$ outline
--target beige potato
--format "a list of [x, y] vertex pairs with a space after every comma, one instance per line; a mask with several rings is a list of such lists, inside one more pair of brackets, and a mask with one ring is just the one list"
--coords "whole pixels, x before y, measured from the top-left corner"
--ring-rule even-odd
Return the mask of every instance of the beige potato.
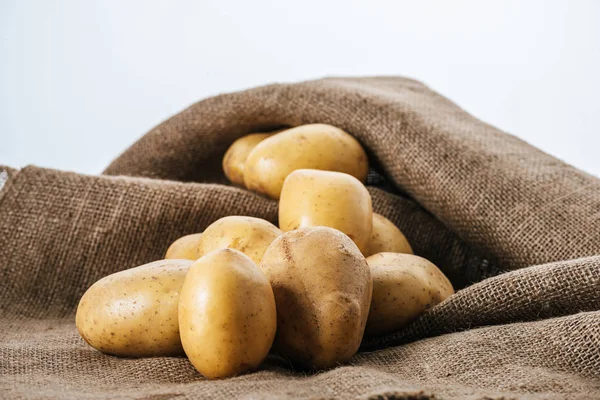
[[316, 169], [343, 172], [351, 175], [364, 183], [368, 172], [368, 160], [365, 152], [358, 141], [353, 137], [339, 128], [323, 124], [309, 124], [286, 130], [264, 140], [257, 145], [247, 157], [244, 175], [245, 186], [250, 190], [264, 194], [273, 199], [279, 199], [285, 178], [293, 171], [299, 169]]
[[271, 133], [254, 133], [242, 137], [236, 140], [228, 149], [224, 156], [222, 166], [226, 177], [233, 183], [244, 187], [244, 173], [246, 161], [250, 152], [263, 140], [272, 135]]
[[250, 257], [257, 265], [261, 260], [264, 253], [267, 248], [276, 237], [280, 236], [283, 232], [274, 225], [265, 220], [258, 218], [243, 216], [229, 216], [220, 219], [211, 224], [204, 232], [198, 243], [198, 254], [202, 256], [218, 249], [230, 248], [238, 250]]
[[201, 233], [197, 233], [184, 236], [178, 239], [172, 243], [168, 249], [164, 258], [167, 259], [179, 259], [196, 260], [202, 256], [199, 252], [199, 242], [202, 235]]
[[321, 369], [331, 367], [349, 360], [357, 351], [362, 339], [371, 299], [372, 285], [369, 268], [363, 256], [352, 240], [341, 232], [327, 227], [311, 227], [288, 232], [276, 239], [266, 251], [260, 266], [271, 282], [277, 307], [277, 334], [273, 347], [279, 354], [300, 366]]
[[365, 251], [370, 240], [373, 220], [371, 198], [369, 193], [362, 183], [352, 176], [344, 173], [316, 170], [296, 170], [287, 177], [284, 184], [279, 205], [279, 226], [284, 231], [290, 231], [295, 229], [313, 226], [325, 226], [337, 229], [350, 237], [357, 245], [361, 251]]
[[267, 355], [274, 340], [277, 322], [275, 301], [272, 289], [265, 275], [250, 258], [237, 250], [229, 249], [220, 249], [206, 255], [198, 260], [191, 266], [182, 288], [179, 305], [179, 324], [181, 332], [181, 340], [186, 354], [196, 369], [203, 375], [212, 379], [233, 376], [257, 368]]
[[161, 260], [112, 274], [98, 281], [87, 290], [81, 299], [76, 314], [76, 325], [83, 339], [94, 348], [105, 353], [121, 356], [134, 357], [169, 356], [182, 355], [183, 351], [179, 335], [178, 316], [178, 307], [179, 295], [185, 276], [192, 261], [188, 260]]
[[373, 222], [371, 238], [364, 253], [367, 257], [374, 254], [384, 252], [400, 253], [413, 254], [413, 251], [409, 243], [404, 235], [390, 220], [379, 214], [373, 212]]
[[366, 335], [372, 336], [390, 333], [406, 326], [423, 312], [433, 306], [441, 302], [454, 293], [452, 285], [445, 275], [432, 263], [425, 259], [411, 254], [389, 253], [379, 253], [366, 258], [367, 262], [370, 268], [373, 281], [373, 295], [366, 328]]

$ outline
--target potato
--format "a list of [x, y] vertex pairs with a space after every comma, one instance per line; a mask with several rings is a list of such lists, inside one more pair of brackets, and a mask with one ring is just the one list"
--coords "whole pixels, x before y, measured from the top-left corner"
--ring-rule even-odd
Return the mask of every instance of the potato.
[[284, 231], [289, 231], [300, 228], [314, 226], [327, 226], [341, 231], [350, 237], [357, 245], [361, 251], [365, 251], [371, 237], [372, 227], [372, 207], [370, 194], [360, 181], [350, 175], [337, 172], [314, 170], [296, 170], [287, 177], [284, 184], [279, 205], [279, 220], [280, 228]]
[[264, 140], [257, 145], [247, 157], [244, 175], [244, 183], [248, 189], [264, 194], [273, 199], [279, 199], [285, 178], [293, 171], [299, 169], [314, 169], [335, 171], [347, 173], [364, 182], [368, 172], [368, 160], [365, 152], [357, 140], [339, 128], [323, 124], [310, 124], [286, 130]]
[[271, 282], [277, 307], [277, 331], [274, 348], [279, 354], [300, 366], [321, 369], [331, 367], [349, 360], [357, 351], [363, 336], [371, 299], [372, 285], [369, 268], [363, 256], [352, 240], [341, 232], [327, 227], [311, 227], [288, 232], [277, 238], [266, 251], [260, 266]]
[[373, 212], [373, 224], [371, 237], [366, 249], [365, 256], [369, 256], [378, 253], [385, 252], [400, 253], [413, 254], [412, 248], [404, 235], [390, 220], [379, 214]]
[[452, 285], [445, 275], [433, 264], [426, 259], [410, 254], [388, 253], [378, 253], [367, 258], [373, 281], [373, 295], [366, 330], [366, 336], [381, 335], [401, 329], [407, 325], [427, 309], [441, 302], [454, 293]]
[[178, 307], [179, 295], [185, 276], [192, 261], [188, 260], [161, 260], [112, 274], [98, 281], [87, 290], [81, 299], [76, 314], [76, 326], [84, 340], [93, 347], [105, 353], [121, 356], [136, 357], [165, 356], [183, 355], [183, 351], [179, 335], [178, 316]]
[[275, 301], [272, 289], [266, 277], [251, 259], [239, 251], [231, 249], [220, 249], [206, 255], [198, 260], [191, 266], [182, 288], [179, 305], [179, 324], [181, 332], [181, 340], [186, 354], [196, 369], [203, 375], [211, 379], [228, 377], [257, 368], [269, 352], [275, 336], [277, 322]]
[[250, 257], [257, 265], [261, 260], [264, 253], [267, 248], [275, 238], [282, 234], [282, 231], [268, 221], [258, 218], [243, 216], [227, 216], [216, 221], [207, 228], [198, 242], [198, 254], [202, 256], [218, 249], [230, 248], [238, 250]]
[[184, 236], [178, 239], [172, 243], [168, 249], [164, 258], [167, 259], [179, 259], [196, 260], [202, 256], [199, 252], [199, 246], [198, 248], [199, 241], [202, 235], [201, 233], [197, 233]]
[[249, 154], [257, 144], [273, 134], [267, 133], [254, 133], [242, 137], [236, 140], [228, 149], [224, 156], [222, 165], [226, 176], [232, 183], [242, 186], [244, 186], [244, 173], [246, 161]]

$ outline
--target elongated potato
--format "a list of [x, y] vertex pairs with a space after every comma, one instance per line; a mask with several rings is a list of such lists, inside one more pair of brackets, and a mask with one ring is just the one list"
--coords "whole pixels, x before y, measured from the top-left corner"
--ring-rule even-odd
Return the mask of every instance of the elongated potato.
[[277, 333], [273, 349], [297, 365], [321, 369], [348, 361], [357, 351], [362, 339], [371, 299], [372, 285], [369, 268], [363, 256], [352, 240], [341, 232], [328, 227], [311, 227], [288, 232], [276, 239], [266, 251], [260, 266], [271, 282], [277, 307]]
[[341, 231], [350, 237], [357, 245], [361, 251], [365, 251], [371, 237], [373, 219], [371, 198], [369, 193], [362, 183], [350, 175], [337, 172], [314, 170], [296, 170], [287, 177], [284, 184], [279, 205], [279, 220], [280, 228], [284, 231], [289, 231], [300, 228], [315, 226], [327, 226]]
[[251, 151], [246, 160], [244, 176], [245, 186], [250, 190], [264, 194], [273, 199], [279, 199], [284, 180], [293, 171], [299, 169], [316, 169], [343, 172], [351, 175], [364, 183], [368, 172], [368, 160], [365, 152], [357, 140], [349, 134], [338, 128], [323, 124], [309, 124], [286, 130], [266, 139], [261, 142]]
[[371, 237], [364, 253], [367, 257], [374, 254], [384, 252], [400, 253], [413, 254], [412, 248], [404, 235], [390, 220], [379, 214], [373, 212], [373, 224]]
[[202, 235], [201, 233], [197, 233], [184, 236], [178, 239], [171, 244], [166, 253], [165, 259], [180, 259], [195, 260], [201, 257], [199, 250], [199, 241]]
[[254, 133], [242, 137], [236, 140], [228, 149], [224, 156], [222, 165], [226, 177], [233, 183], [244, 187], [244, 173], [246, 161], [250, 152], [263, 140], [272, 135], [271, 133]]
[[266, 277], [251, 259], [239, 251], [231, 249], [221, 249], [210, 253], [198, 260], [191, 266], [182, 288], [179, 305], [179, 324], [181, 331], [181, 340], [187, 356], [198, 371], [208, 378], [224, 378], [257, 368], [267, 355], [271, 347], [276, 332], [276, 307], [272, 289]]
[[410, 254], [388, 253], [378, 253], [367, 258], [373, 281], [373, 295], [366, 330], [366, 335], [380, 335], [393, 332], [406, 326], [423, 312], [429, 308], [441, 302], [454, 293], [452, 285], [445, 275], [433, 264], [426, 259]]
[[202, 256], [218, 249], [230, 248], [238, 250], [250, 257], [257, 265], [261, 260], [264, 253], [267, 248], [275, 238], [282, 234], [282, 231], [268, 221], [258, 218], [243, 216], [228, 216], [218, 220], [206, 228], [198, 242], [198, 254]]
[[183, 355], [183, 351], [179, 335], [178, 316], [178, 307], [179, 295], [185, 276], [192, 261], [188, 260], [161, 260], [112, 274], [98, 281], [88, 289], [81, 299], [76, 314], [76, 325], [83, 339], [93, 347], [105, 353], [121, 356], [139, 357]]

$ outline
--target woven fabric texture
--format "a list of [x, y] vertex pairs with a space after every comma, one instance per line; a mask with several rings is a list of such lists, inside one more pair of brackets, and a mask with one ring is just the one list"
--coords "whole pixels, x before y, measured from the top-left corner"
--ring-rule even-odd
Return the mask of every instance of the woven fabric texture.
[[[535, 399], [600, 398], [600, 180], [546, 154], [524, 142], [474, 118], [448, 100], [415, 80], [392, 77], [330, 78], [293, 84], [277, 84], [204, 99], [157, 126], [118, 157], [101, 176], [91, 176], [30, 166], [18, 171], [0, 166], [0, 391], [8, 398], [140, 398], [152, 399], [212, 397], [281, 398], [354, 398], [435, 399], [528, 398]], [[219, 165], [226, 148], [243, 134], [310, 123], [329, 123], [350, 132], [367, 148], [373, 170], [369, 178], [374, 210], [388, 217], [402, 229], [416, 253], [430, 259], [446, 273], [459, 291], [399, 332], [376, 338], [365, 338], [361, 350], [348, 365], [314, 373], [294, 372], [285, 361], [271, 355], [259, 371], [227, 380], [204, 380], [185, 358], [124, 359], [101, 354], [84, 343], [74, 327], [74, 314], [79, 299], [88, 287], [103, 276], [161, 258], [171, 241], [185, 234], [199, 232], [215, 220], [225, 215], [250, 215], [277, 222], [277, 203], [226, 183]]]

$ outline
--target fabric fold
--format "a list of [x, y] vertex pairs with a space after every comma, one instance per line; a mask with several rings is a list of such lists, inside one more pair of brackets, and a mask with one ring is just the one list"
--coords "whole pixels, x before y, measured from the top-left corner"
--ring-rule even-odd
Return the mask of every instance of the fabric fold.
[[395, 187], [405, 192], [467, 242], [499, 261], [501, 269], [516, 269], [533, 265], [600, 254], [600, 181], [514, 137], [476, 119], [450, 101], [417, 81], [395, 77], [331, 78], [291, 84], [276, 84], [213, 97], [199, 102], [157, 126], [128, 149], [107, 168], [106, 174], [140, 176], [188, 181], [222, 182], [221, 158], [228, 146], [237, 138], [249, 132], [310, 123], [326, 123], [342, 128], [355, 136], [368, 150], [370, 159]]
[[[441, 398], [456, 399], [511, 398], [600, 398], [600, 180], [568, 165], [514, 137], [480, 121], [416, 80], [394, 77], [333, 78], [290, 84], [276, 84], [204, 99], [157, 126], [118, 157], [101, 176], [93, 176], [30, 166], [20, 170], [0, 167], [0, 394], [17, 398], [135, 398], [212, 397], [291, 398]], [[432, 261], [450, 278], [458, 292], [402, 330], [382, 337], [364, 339], [362, 350], [347, 365], [308, 374], [292, 371], [285, 361], [271, 355], [260, 371], [223, 381], [205, 381], [185, 358], [124, 359], [104, 355], [87, 346], [77, 333], [73, 320], [79, 298], [92, 283], [109, 274], [162, 258], [169, 244], [182, 235], [200, 232], [218, 218], [229, 215], [249, 215], [277, 222], [277, 202], [226, 184], [221, 169], [221, 156], [235, 139], [247, 133], [317, 122], [335, 125], [356, 136], [367, 150], [373, 170], [368, 186], [375, 210], [393, 221], [405, 234], [416, 253]]]

